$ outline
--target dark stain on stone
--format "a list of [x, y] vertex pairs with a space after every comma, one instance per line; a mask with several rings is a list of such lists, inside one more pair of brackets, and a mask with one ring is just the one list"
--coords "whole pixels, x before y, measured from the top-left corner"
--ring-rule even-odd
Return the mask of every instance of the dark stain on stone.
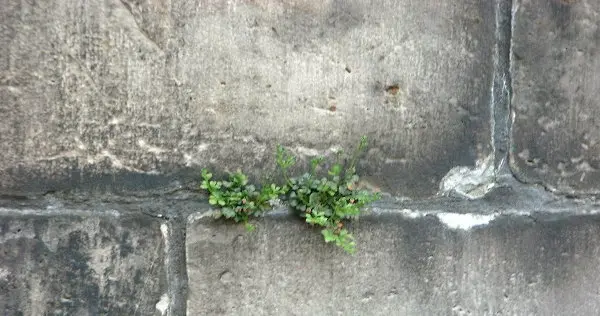
[[33, 252], [32, 250], [33, 259], [40, 265], [42, 265], [47, 259], [50, 252], [48, 248], [45, 243], [41, 242], [37, 242], [32, 245]]
[[1, 222], [0, 223], [0, 236], [4, 236], [8, 231], [10, 228], [9, 223], [11, 222], [7, 221], [3, 221]]
[[87, 263], [89, 259], [89, 257], [85, 251], [86, 245], [89, 245], [89, 237], [81, 231], [74, 231], [69, 234], [67, 245], [62, 247], [61, 251], [64, 252], [65, 257], [69, 262], [70, 269], [66, 272], [69, 280], [80, 280], [84, 278], [89, 271], [89, 267]]
[[[50, 294], [40, 303], [45, 315], [148, 315], [154, 310], [154, 304], [148, 304], [147, 300], [156, 301], [162, 292], [153, 286], [157, 284], [161, 288], [165, 288], [162, 273], [158, 281], [151, 280], [146, 283], [143, 279], [146, 272], [155, 275], [157, 269], [161, 269], [160, 265], [149, 269], [143, 266], [133, 270], [129, 278], [108, 279], [119, 275], [113, 270], [118, 258], [101, 258], [112, 263], [110, 267], [101, 271], [93, 271], [90, 253], [98, 249], [94, 242], [106, 237], [113, 241], [114, 256], [118, 256], [117, 251], [119, 236], [111, 233], [116, 225], [109, 220], [103, 219], [100, 224], [107, 229], [100, 229], [98, 233], [82, 230], [69, 231], [82, 219], [76, 216], [66, 216], [59, 220], [42, 218], [28, 219], [14, 219], [4, 216], [0, 227], [7, 232], [16, 232], [20, 227], [24, 232], [26, 227], [33, 226], [35, 236], [19, 236], [0, 244], [0, 263], [11, 272], [8, 277], [0, 280], [0, 315], [21, 315], [21, 306], [28, 306], [21, 299], [30, 292], [30, 280], [39, 280], [43, 293]], [[144, 216], [123, 220], [123, 224], [143, 229], [150, 226]], [[61, 232], [52, 242], [56, 242], [56, 249], [52, 250], [42, 239], [50, 224], [52, 231]], [[100, 292], [100, 276], [105, 276], [105, 284]], [[123, 234], [127, 241], [132, 240], [127, 234]], [[25, 263], [29, 263], [31, 267], [27, 269]]]
[[120, 257], [123, 258], [127, 257], [130, 254], [134, 252], [133, 246], [129, 243], [130, 234], [127, 230], [121, 235], [120, 246]]
[[554, 0], [550, 2], [550, 6], [552, 13], [553, 18], [558, 28], [562, 31], [566, 31], [570, 24], [572, 20], [572, 15], [571, 13], [572, 5], [577, 1], [573, 0]]
[[[111, 167], [106, 167], [101, 165], [89, 166], [82, 168], [77, 167], [78, 163], [75, 159], [66, 159], [60, 162], [66, 166], [57, 173], [50, 165], [42, 164], [31, 166], [16, 166], [5, 169], [8, 186], [0, 186], [0, 192], [14, 194], [41, 195], [49, 191], [60, 192], [68, 191], [73, 193], [93, 191], [99, 193], [130, 194], [134, 192], [144, 192], [171, 187], [175, 183], [184, 183], [190, 181], [196, 181], [199, 171], [192, 168], [183, 168], [170, 165], [161, 166], [158, 168], [165, 171], [161, 174], [136, 173], [127, 171], [118, 171], [110, 173]], [[99, 172], [99, 170], [106, 170], [106, 172]]]
[[33, 226], [35, 237], [35, 238], [39, 240], [42, 235], [47, 231], [49, 223], [49, 220], [45, 218], [40, 218], [33, 221]]
[[444, 247], [439, 247], [440, 241], [449, 237], [444, 237], [445, 228], [439, 222], [436, 217], [428, 217], [422, 220], [413, 222], [403, 220], [399, 217], [386, 214], [378, 220], [364, 219], [370, 221], [368, 225], [382, 225], [381, 229], [386, 229], [386, 226], [392, 226], [400, 228], [389, 230], [394, 236], [395, 261], [405, 266], [411, 272], [411, 280], [419, 284], [419, 288], [423, 289], [419, 299], [425, 302], [435, 293], [435, 281], [437, 277], [437, 268], [434, 261], [429, 259], [439, 255]]
[[525, 222], [521, 219], [513, 217], [505, 217], [498, 220], [485, 230], [477, 231], [472, 238], [498, 240], [500, 249], [495, 249], [501, 256], [515, 261], [516, 266], [511, 268], [517, 271], [523, 271], [523, 277], [531, 283], [539, 281], [541, 287], [554, 288], [560, 288], [565, 282], [569, 282], [573, 275], [578, 273], [577, 268], [581, 266], [578, 257], [593, 250], [583, 246], [598, 236], [598, 229], [599, 217], [581, 216], [569, 216], [568, 218], [540, 220], [534, 217], [534, 221]]
[[89, 236], [85, 232], [79, 231], [74, 231], [68, 234], [67, 241], [61, 241], [57, 250], [58, 256], [54, 256], [53, 265], [63, 267], [63, 270], [57, 270], [52, 274], [59, 274], [50, 277], [51, 279], [60, 280], [65, 284], [64, 287], [56, 283], [58, 293], [62, 292], [65, 297], [79, 298], [64, 304], [55, 303], [54, 310], [60, 309], [67, 312], [67, 314], [76, 314], [86, 309], [90, 315], [97, 315], [99, 312], [99, 306], [100, 292], [99, 287], [94, 277], [94, 272], [88, 265], [90, 258], [87, 252], [90, 242]]
[[332, 32], [334, 30], [336, 31], [341, 30], [345, 34], [350, 30], [359, 26], [363, 23], [364, 18], [362, 14], [359, 9], [354, 6], [351, 2], [340, 0], [336, 0], [331, 4], [329, 14], [327, 20], [327, 24], [330, 28]]
[[134, 284], [142, 284], [142, 271], [139, 269], [137, 269], [134, 276]]
[[116, 234], [116, 230], [115, 227], [108, 222], [103, 220], [104, 221], [100, 221], [99, 226], [100, 233], [104, 236], [113, 236]]

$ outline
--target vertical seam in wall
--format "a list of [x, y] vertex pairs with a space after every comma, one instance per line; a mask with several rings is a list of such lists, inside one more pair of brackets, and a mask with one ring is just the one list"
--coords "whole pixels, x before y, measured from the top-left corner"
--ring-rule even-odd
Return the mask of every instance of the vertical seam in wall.
[[508, 165], [508, 161], [511, 132], [511, 111], [512, 83], [511, 72], [510, 68], [511, 64], [512, 24], [512, 4], [513, 0], [496, 0], [495, 17], [495, 41], [493, 53], [493, 73], [491, 97], [490, 105], [491, 109], [491, 118], [492, 146], [494, 158], [494, 168], [497, 174], [505, 174], [510, 173], [510, 169]]
[[165, 260], [167, 279], [167, 289], [169, 300], [166, 316], [177, 316], [186, 315], [187, 311], [187, 294], [188, 288], [187, 284], [186, 249], [186, 228], [185, 221], [179, 217], [175, 217], [168, 222], [167, 245], [167, 251]]

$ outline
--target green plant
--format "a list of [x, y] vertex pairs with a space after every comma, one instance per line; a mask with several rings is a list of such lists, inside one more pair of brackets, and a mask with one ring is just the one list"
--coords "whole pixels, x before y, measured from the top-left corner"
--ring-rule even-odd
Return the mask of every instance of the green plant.
[[254, 185], [248, 184], [248, 177], [240, 171], [230, 174], [228, 181], [219, 181], [211, 180], [213, 175], [203, 168], [202, 173], [202, 182], [200, 187], [209, 193], [209, 203], [220, 208], [214, 213], [217, 218], [222, 217], [243, 223], [250, 232], [256, 228], [247, 221], [252, 217], [256, 217], [262, 215], [272, 208], [271, 203], [281, 195], [285, 193], [284, 188], [273, 184], [263, 186], [259, 191]]
[[350, 160], [344, 159], [341, 150], [337, 156], [337, 160], [327, 171], [327, 175], [319, 178], [318, 174], [319, 168], [324, 163], [324, 157], [318, 157], [311, 160], [310, 165], [310, 171], [298, 177], [290, 177], [287, 170], [294, 165], [296, 161], [295, 157], [287, 152], [282, 146], [278, 146], [276, 160], [281, 170], [286, 183], [286, 198], [291, 208], [309, 224], [324, 227], [321, 231], [325, 241], [334, 243], [349, 253], [354, 253], [356, 245], [353, 237], [344, 226], [345, 220], [357, 218], [366, 205], [380, 198], [379, 194], [356, 189], [360, 177], [356, 173], [356, 164], [360, 154], [367, 148], [367, 137], [362, 137], [360, 142]]

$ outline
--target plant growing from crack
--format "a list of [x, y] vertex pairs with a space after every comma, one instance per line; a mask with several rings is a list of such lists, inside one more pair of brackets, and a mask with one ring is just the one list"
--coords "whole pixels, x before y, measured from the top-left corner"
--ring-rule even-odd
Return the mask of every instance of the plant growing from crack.
[[355, 253], [356, 245], [353, 235], [345, 228], [345, 221], [358, 218], [365, 206], [380, 198], [379, 194], [356, 189], [360, 177], [356, 173], [356, 164], [359, 157], [367, 147], [367, 138], [363, 136], [350, 160], [342, 158], [343, 152], [339, 152], [336, 160], [327, 171], [327, 175], [319, 178], [318, 173], [319, 167], [324, 163], [324, 157], [318, 157], [311, 160], [310, 165], [310, 171], [300, 176], [290, 177], [287, 172], [296, 162], [296, 158], [285, 150], [282, 146], [278, 146], [276, 156], [277, 163], [281, 170], [286, 183], [284, 190], [287, 201], [294, 212], [303, 218], [310, 225], [323, 227], [321, 231], [326, 243], [332, 242], [349, 253]]
[[290, 154], [281, 146], [277, 147], [276, 160], [285, 180], [285, 186], [279, 186], [273, 183], [262, 186], [259, 191], [254, 185], [248, 184], [248, 177], [240, 171], [230, 174], [228, 180], [216, 181], [212, 179], [213, 175], [205, 169], [202, 170], [202, 182], [200, 187], [208, 192], [210, 204], [218, 208], [214, 216], [218, 218], [223, 217], [243, 224], [250, 232], [256, 228], [248, 222], [251, 217], [261, 216], [272, 208], [272, 202], [283, 195], [293, 211], [311, 225], [322, 227], [321, 233], [327, 243], [334, 243], [349, 253], [354, 253], [356, 249], [356, 244], [353, 236], [344, 225], [348, 220], [358, 218], [364, 207], [380, 198], [379, 194], [357, 189], [359, 177], [356, 173], [356, 164], [359, 157], [367, 147], [367, 138], [363, 136], [353, 155], [345, 158], [342, 151], [338, 152], [337, 159], [327, 171], [326, 175], [319, 177], [319, 172], [325, 161], [325, 157], [316, 157], [310, 161], [310, 171], [298, 176], [290, 177], [288, 173], [289, 169], [296, 164], [296, 157]]
[[209, 203], [219, 208], [215, 213], [216, 218], [224, 217], [239, 223], [243, 223], [248, 231], [252, 231], [256, 228], [248, 222], [251, 217], [257, 217], [272, 209], [272, 201], [276, 199], [286, 191], [283, 188], [274, 184], [264, 186], [259, 190], [254, 185], [248, 184], [248, 177], [240, 171], [230, 174], [228, 180], [218, 181], [212, 180], [213, 175], [206, 169], [202, 169], [202, 180], [200, 188], [206, 190], [209, 195]]

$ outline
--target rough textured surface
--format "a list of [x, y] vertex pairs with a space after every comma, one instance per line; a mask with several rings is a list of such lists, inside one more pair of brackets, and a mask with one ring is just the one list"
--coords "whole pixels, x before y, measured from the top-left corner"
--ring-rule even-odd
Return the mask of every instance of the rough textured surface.
[[[595, 199], [570, 199], [573, 194], [600, 193], [599, 101], [600, 45], [600, 2], [592, 0], [347, 0], [138, 0], [56, 1], [0, 0], [0, 315], [256, 315], [600, 315], [600, 204]], [[285, 216], [274, 215], [259, 223], [255, 233], [207, 219], [186, 222], [188, 215], [209, 208], [197, 190], [198, 168], [209, 167], [217, 174], [241, 168], [255, 178], [272, 177], [275, 144], [282, 143], [306, 162], [308, 157], [354, 146], [361, 135], [368, 135], [372, 144], [358, 168], [366, 187], [413, 200], [389, 198], [376, 204], [379, 211], [353, 224], [360, 251], [352, 257], [323, 242], [319, 232]], [[530, 183], [537, 182], [568, 195], [554, 195]], [[530, 184], [517, 183], [506, 166], [507, 157], [514, 175]]]
[[428, 196], [436, 192], [440, 179], [455, 165], [471, 166], [490, 154], [489, 92], [491, 83], [494, 11], [492, 2], [473, 0], [442, 2], [436, 0], [316, 1], [202, 1], [184, 0], [162, 1], [63, 1], [59, 2], [3, 0], [0, 24], [0, 192], [29, 193], [77, 187], [123, 185], [110, 176], [122, 172], [137, 174], [168, 174], [184, 167], [214, 166], [229, 172], [241, 167], [258, 177], [271, 168], [275, 145], [280, 142], [302, 156], [331, 153], [332, 147], [352, 147], [363, 134], [371, 137], [372, 145], [362, 168], [376, 187], [407, 196]]
[[550, 0], [525, 1], [517, 0], [514, 5], [515, 15], [513, 39], [512, 71], [514, 96], [512, 102], [514, 111], [513, 142], [511, 157], [512, 167], [517, 176], [528, 181], [542, 182], [548, 187], [567, 193], [600, 193], [600, 108], [600, 1], [578, 1]]
[[0, 314], [5, 315], [161, 315], [155, 306], [166, 291], [164, 263], [164, 242], [159, 226], [160, 222], [147, 216], [130, 218], [118, 218], [110, 216], [92, 217], [62, 215], [52, 216], [26, 216], [1, 214], [0, 219]]
[[479, 315], [596, 315], [600, 313], [598, 285], [600, 281], [600, 220], [598, 216], [570, 217], [554, 221], [533, 220], [525, 216], [499, 217], [489, 225], [467, 231], [449, 229], [433, 215], [410, 220], [397, 213], [364, 218], [353, 227], [360, 248], [355, 256], [346, 255], [329, 245], [324, 244], [319, 233], [294, 220], [282, 218], [269, 218], [260, 223], [256, 232], [247, 234], [242, 227], [229, 227], [206, 218], [189, 224], [187, 238], [189, 288], [188, 315]]

